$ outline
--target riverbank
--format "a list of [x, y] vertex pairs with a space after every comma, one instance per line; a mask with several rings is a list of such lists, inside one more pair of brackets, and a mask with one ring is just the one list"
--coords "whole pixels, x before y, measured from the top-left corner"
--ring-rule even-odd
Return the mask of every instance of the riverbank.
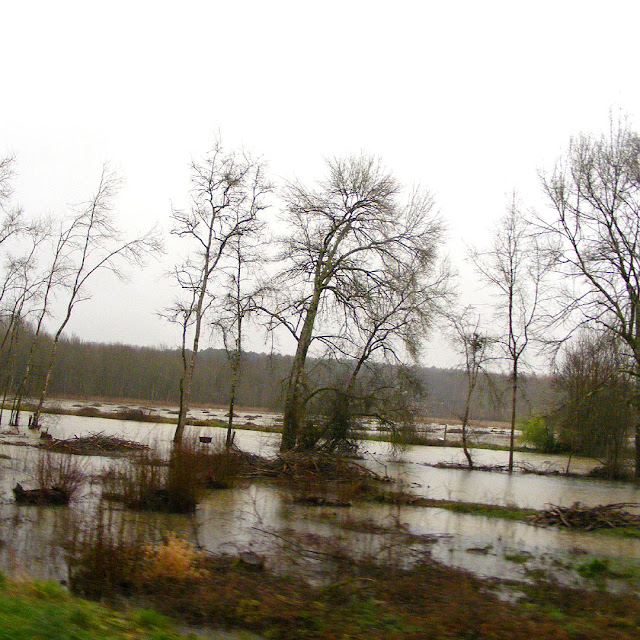
[[122, 612], [74, 596], [58, 584], [50, 581], [13, 581], [0, 574], [0, 638], [4, 640], [177, 640], [196, 639], [195, 635], [186, 636], [177, 632], [175, 622], [151, 609], [141, 609]]
[[[118, 590], [101, 595], [119, 603], [119, 611], [75, 597], [53, 582], [13, 582], [4, 579], [0, 585], [0, 638], [63, 640], [179, 640], [176, 620], [196, 630], [188, 638], [250, 638], [328, 640], [422, 640], [428, 638], [482, 638], [486, 640], [568, 640], [575, 637], [596, 640], [629, 640], [636, 637], [640, 622], [640, 601], [636, 596], [608, 594], [597, 588], [599, 576], [608, 570], [604, 563], [585, 563], [582, 572], [591, 574], [594, 588], [581, 590], [561, 586], [536, 575], [529, 584], [483, 580], [468, 573], [434, 563], [426, 556], [410, 568], [401, 566], [399, 546], [382, 556], [356, 559], [338, 548], [324, 549], [328, 572], [321, 583], [313, 583], [293, 575], [276, 575], [262, 567], [242, 562], [239, 557], [204, 554], [173, 537], [152, 549], [147, 549], [136, 563], [136, 577]], [[286, 550], [302, 559], [311, 549], [301, 546], [302, 539], [288, 539]], [[145, 609], [137, 610], [127, 607], [143, 601]]]

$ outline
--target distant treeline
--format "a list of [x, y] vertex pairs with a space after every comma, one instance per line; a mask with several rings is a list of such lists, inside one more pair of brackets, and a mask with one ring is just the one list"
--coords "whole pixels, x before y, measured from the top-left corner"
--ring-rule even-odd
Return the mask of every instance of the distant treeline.
[[[93, 343], [71, 338], [60, 342], [51, 382], [51, 395], [56, 397], [134, 399], [155, 403], [177, 404], [179, 399], [179, 381], [181, 373], [180, 350], [173, 348], [157, 348], [126, 345]], [[243, 356], [237, 402], [241, 405], [277, 410], [281, 408], [284, 381], [291, 368], [291, 355], [246, 352]], [[430, 367], [416, 367], [413, 372], [422, 384], [425, 393], [418, 403], [425, 415], [441, 418], [456, 418], [463, 412], [467, 382], [461, 370]], [[229, 395], [230, 369], [225, 350], [209, 348], [200, 352], [193, 383], [193, 402], [203, 404], [227, 404]], [[484, 380], [474, 401], [473, 418], [487, 420], [508, 420], [508, 377], [495, 374], [490, 381]], [[523, 386], [520, 418], [524, 418], [533, 412], [542, 411], [550, 404], [553, 394], [549, 377], [528, 376]], [[5, 374], [9, 376], [9, 389], [12, 381], [19, 380], [25, 362], [29, 331], [25, 329], [23, 343], [15, 351], [12, 361], [5, 364]], [[38, 394], [42, 376], [37, 363], [29, 384], [28, 395], [34, 396]], [[41, 336], [40, 351], [44, 347], [50, 338]]]

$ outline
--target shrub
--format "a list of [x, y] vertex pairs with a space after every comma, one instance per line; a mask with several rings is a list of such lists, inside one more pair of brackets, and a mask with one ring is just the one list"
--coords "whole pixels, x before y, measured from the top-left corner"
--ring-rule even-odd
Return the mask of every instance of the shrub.
[[69, 523], [68, 534], [65, 545], [70, 587], [75, 592], [93, 598], [109, 597], [119, 592], [126, 591], [132, 587], [137, 570], [141, 560], [146, 542], [144, 530], [135, 520], [130, 520], [121, 512], [115, 513], [107, 509], [100, 503], [96, 512], [84, 521]]
[[63, 454], [58, 454], [42, 450], [36, 463], [33, 480], [38, 491], [45, 492], [53, 490], [65, 496], [66, 504], [75, 497], [85, 481], [86, 475], [84, 471], [84, 461], [77, 457]]
[[521, 427], [522, 434], [525, 441], [531, 444], [539, 451], [545, 453], [555, 453], [559, 448], [553, 426], [546, 417], [537, 414], [530, 417]]
[[178, 513], [193, 513], [206, 488], [227, 488], [233, 485], [242, 467], [242, 455], [235, 452], [225, 451], [222, 447], [212, 450], [202, 445], [195, 439], [187, 439], [179, 445], [173, 447], [169, 461], [164, 460], [150, 450], [140, 450], [123, 465], [117, 462], [104, 478], [104, 496], [113, 499], [118, 499], [132, 509], [163, 511]]
[[170, 532], [166, 539], [158, 545], [146, 545], [143, 550], [142, 567], [138, 576], [141, 585], [152, 584], [161, 581], [179, 581], [202, 578], [206, 573], [196, 567], [200, 555], [192, 545]]
[[84, 417], [99, 417], [102, 415], [101, 411], [97, 408], [93, 406], [85, 406], [87, 407], [82, 407], [76, 410], [75, 413], [77, 416]]

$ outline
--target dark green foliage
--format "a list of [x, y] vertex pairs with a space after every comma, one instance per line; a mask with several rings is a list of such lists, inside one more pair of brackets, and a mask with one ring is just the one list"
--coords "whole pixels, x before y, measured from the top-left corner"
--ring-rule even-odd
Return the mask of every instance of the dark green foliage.
[[633, 403], [634, 395], [632, 381], [627, 374], [626, 361], [620, 350], [620, 344], [610, 336], [598, 336], [586, 333], [566, 349], [564, 360], [554, 380], [561, 397], [561, 406], [554, 415], [558, 441], [575, 453], [602, 459], [613, 477], [623, 470], [627, 451], [627, 438], [637, 419]]

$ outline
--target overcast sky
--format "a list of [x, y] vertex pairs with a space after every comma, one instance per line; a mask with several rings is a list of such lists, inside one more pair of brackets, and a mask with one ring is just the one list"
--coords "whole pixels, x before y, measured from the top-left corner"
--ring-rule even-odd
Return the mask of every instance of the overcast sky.
[[[419, 183], [431, 190], [449, 230], [446, 251], [457, 264], [464, 255], [464, 244], [482, 245], [505, 208], [508, 194], [517, 189], [526, 206], [542, 208], [537, 171], [551, 167], [574, 133], [604, 131], [611, 111], [626, 113], [635, 127], [640, 126], [640, 84], [638, 80], [638, 34], [640, 3], [632, 1], [476, 2], [394, 1], [211, 1], [0, 2], [0, 48], [2, 55], [0, 114], [0, 155], [15, 153], [17, 160], [16, 196], [29, 214], [63, 213], [70, 204], [87, 199], [95, 190], [103, 162], [109, 161], [126, 179], [116, 207], [123, 227], [132, 234], [158, 223], [168, 229], [171, 205], [186, 202], [189, 160], [201, 157], [219, 130], [228, 146], [242, 145], [266, 159], [275, 178], [297, 177], [310, 181], [322, 176], [324, 157], [363, 152], [376, 154], [407, 185]], [[68, 331], [88, 340], [142, 344], [177, 344], [178, 333], [154, 314], [169, 301], [158, 264], [124, 284], [105, 277], [93, 284], [93, 299], [79, 307]], [[436, 348], [429, 349], [424, 364], [447, 364], [448, 359]], [[476, 288], [467, 276], [462, 293]]]

